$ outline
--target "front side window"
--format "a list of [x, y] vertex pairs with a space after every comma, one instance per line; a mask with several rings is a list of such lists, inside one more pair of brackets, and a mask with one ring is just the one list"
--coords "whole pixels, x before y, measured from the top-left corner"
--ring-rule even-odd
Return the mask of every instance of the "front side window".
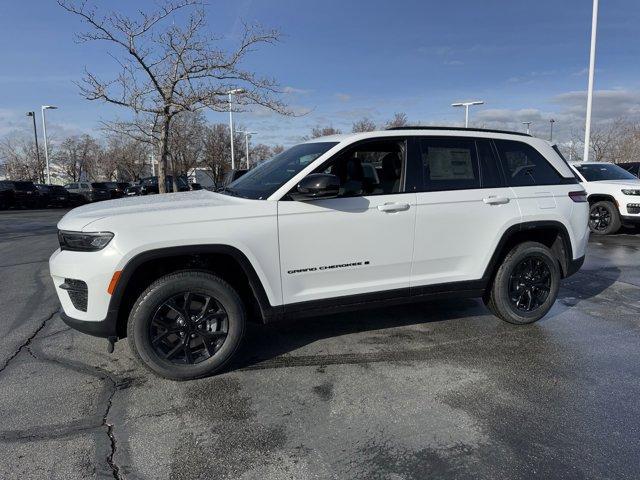
[[509, 185], [514, 187], [521, 186], [548, 185], [556, 185], [562, 183], [562, 178], [552, 165], [533, 147], [523, 142], [504, 140], [495, 140]]
[[338, 142], [312, 142], [297, 145], [277, 155], [272, 159], [259, 165], [228, 185], [221, 193], [253, 199], [266, 199], [288, 181], [319, 157], [335, 146]]
[[627, 180], [637, 180], [636, 176], [617, 165], [608, 163], [595, 164], [591, 164], [575, 164], [574, 166], [587, 181]]
[[402, 189], [404, 146], [405, 142], [392, 139], [367, 141], [353, 147], [349, 147], [338, 154], [314, 173], [325, 173], [335, 175], [340, 179], [340, 192], [338, 197], [344, 197], [367, 196], [400, 193]]
[[459, 138], [427, 138], [420, 139], [420, 151], [425, 191], [438, 191], [471, 189], [480, 188], [479, 171], [475, 143], [473, 139]]

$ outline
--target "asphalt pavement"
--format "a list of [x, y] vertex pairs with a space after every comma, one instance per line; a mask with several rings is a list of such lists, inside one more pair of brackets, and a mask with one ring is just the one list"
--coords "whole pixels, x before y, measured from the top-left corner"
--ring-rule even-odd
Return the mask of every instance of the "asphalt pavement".
[[135, 362], [125, 340], [117, 343], [114, 354], [107, 354], [107, 342], [67, 329], [57, 314], [59, 306], [48, 273], [47, 258], [57, 245], [55, 224], [64, 212], [56, 210], [0, 211], [0, 475], [2, 479], [52, 478], [229, 479], [383, 479], [468, 478], [495, 479], [554, 478], [639, 478], [640, 470], [640, 233], [633, 231], [591, 239], [586, 264], [579, 273], [563, 282], [558, 302], [543, 320], [531, 326], [513, 326], [497, 320], [476, 300], [445, 301], [330, 316], [265, 326], [252, 326], [236, 362], [224, 374], [194, 382], [170, 382], [154, 376]]

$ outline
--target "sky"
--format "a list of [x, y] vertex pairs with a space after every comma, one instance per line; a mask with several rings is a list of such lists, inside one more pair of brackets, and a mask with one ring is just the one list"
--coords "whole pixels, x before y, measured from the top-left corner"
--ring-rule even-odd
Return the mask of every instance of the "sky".
[[[592, 2], [588, 0], [520, 0], [380, 1], [210, 0], [205, 5], [209, 30], [221, 39], [221, 45], [228, 49], [238, 42], [243, 22], [276, 28], [283, 34], [279, 43], [262, 47], [246, 56], [244, 68], [276, 78], [283, 89], [282, 99], [301, 116], [283, 117], [263, 110], [238, 114], [235, 120], [258, 134], [253, 141], [271, 144], [294, 145], [316, 125], [328, 125], [350, 132], [353, 122], [365, 116], [382, 125], [397, 112], [405, 112], [411, 124], [458, 125], [463, 121], [463, 110], [451, 108], [451, 102], [484, 99], [485, 105], [471, 109], [471, 125], [522, 130], [522, 121], [531, 121], [534, 135], [549, 136], [549, 118], [555, 118], [555, 137], [566, 141], [573, 131], [579, 133], [584, 127]], [[48, 129], [54, 140], [78, 133], [101, 135], [99, 122], [129, 115], [123, 108], [83, 99], [76, 84], [85, 68], [107, 79], [116, 75], [119, 67], [108, 54], [119, 52], [105, 43], [77, 43], [73, 34], [86, 29], [78, 18], [65, 12], [52, 0], [4, 0], [0, 9], [0, 137], [20, 132], [30, 135], [32, 125], [24, 113], [49, 103], [61, 107], [47, 114]], [[640, 3], [636, 0], [609, 0], [601, 2], [598, 29], [594, 110], [594, 121], [601, 124], [622, 117], [640, 120]], [[115, 9], [125, 15], [154, 8], [154, 1], [93, 1], [102, 10]], [[206, 115], [211, 122], [228, 122], [227, 114], [211, 112]]]

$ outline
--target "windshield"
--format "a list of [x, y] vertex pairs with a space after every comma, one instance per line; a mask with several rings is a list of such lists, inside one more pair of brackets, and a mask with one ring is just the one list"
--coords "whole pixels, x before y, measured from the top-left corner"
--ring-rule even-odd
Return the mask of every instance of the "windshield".
[[617, 165], [608, 163], [603, 163], [601, 164], [575, 164], [574, 166], [587, 181], [625, 180], [639, 180], [635, 176]]
[[279, 154], [272, 159], [257, 166], [227, 186], [221, 193], [253, 199], [265, 199], [312, 162], [337, 144], [337, 142], [315, 142], [297, 145]]

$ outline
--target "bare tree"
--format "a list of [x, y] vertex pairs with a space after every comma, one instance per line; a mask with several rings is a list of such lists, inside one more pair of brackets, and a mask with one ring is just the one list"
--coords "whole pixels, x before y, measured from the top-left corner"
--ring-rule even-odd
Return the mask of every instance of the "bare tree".
[[250, 156], [252, 160], [252, 165], [256, 165], [270, 159], [273, 155], [273, 150], [270, 146], [260, 143], [251, 147], [250, 152]]
[[105, 156], [115, 163], [117, 170], [116, 180], [124, 180], [128, 181], [135, 180], [139, 180], [144, 174], [148, 166], [149, 152], [149, 148], [148, 144], [131, 139], [126, 136], [112, 134], [107, 139], [107, 147]]
[[229, 129], [227, 125], [223, 124], [215, 124], [206, 128], [206, 131], [203, 140], [203, 149], [202, 164], [209, 169], [212, 179], [217, 186], [221, 183], [225, 174], [230, 168], [230, 150]]
[[[173, 168], [173, 181], [176, 182], [177, 175], [188, 174], [190, 170], [198, 164], [203, 150], [203, 141], [206, 125], [203, 113], [199, 112], [184, 112], [176, 116], [172, 124], [169, 147], [171, 159], [171, 164]], [[177, 192], [175, 184], [173, 190]]]
[[46, 175], [45, 173], [44, 152], [40, 152], [39, 162], [34, 142], [26, 139], [17, 134], [6, 136], [0, 145], [0, 158], [4, 160], [7, 177], [16, 180], [32, 180], [44, 184]]
[[57, 152], [53, 157], [56, 164], [60, 167], [62, 172], [72, 181], [76, 182], [84, 178], [96, 178], [96, 168], [100, 155], [100, 146], [94, 138], [85, 134], [86, 135], [68, 137], [61, 143]]
[[274, 156], [279, 154], [283, 152], [285, 149], [283, 145], [276, 145], [272, 147], [272, 153]]
[[[111, 55], [121, 68], [120, 74], [113, 80], [103, 80], [87, 70], [80, 86], [82, 95], [89, 100], [98, 100], [125, 107], [140, 115], [153, 116], [159, 138], [159, 190], [165, 192], [165, 173], [169, 151], [169, 141], [172, 119], [181, 112], [201, 110], [207, 108], [220, 112], [229, 108], [226, 93], [231, 89], [242, 88], [244, 92], [236, 97], [236, 110], [242, 110], [251, 105], [259, 105], [282, 114], [291, 113], [278, 97], [279, 89], [274, 79], [260, 77], [240, 66], [247, 53], [262, 44], [274, 44], [279, 38], [279, 32], [246, 25], [238, 45], [231, 53], [226, 52], [217, 45], [219, 39], [207, 33], [204, 9], [200, 0], [166, 0], [152, 13], [140, 12], [136, 19], [117, 12], [99, 14], [96, 8], [88, 5], [88, 1], [58, 0], [58, 4], [67, 11], [80, 17], [90, 30], [77, 35], [78, 41], [101, 41], [117, 47], [120, 55]], [[191, 12], [184, 25], [178, 25], [174, 13], [189, 8]], [[170, 24], [165, 20], [174, 17]]]
[[393, 118], [389, 121], [386, 123], [386, 127], [389, 128], [399, 127], [403, 127], [408, 125], [407, 115], [402, 112], [398, 112], [400, 113], [395, 113]]
[[363, 117], [363, 118], [353, 123], [352, 130], [353, 133], [368, 132], [376, 130], [376, 125], [374, 121], [367, 117]]
[[318, 125], [313, 128], [311, 134], [311, 138], [315, 138], [342, 133], [340, 129], [335, 128], [332, 126], [322, 126]]

